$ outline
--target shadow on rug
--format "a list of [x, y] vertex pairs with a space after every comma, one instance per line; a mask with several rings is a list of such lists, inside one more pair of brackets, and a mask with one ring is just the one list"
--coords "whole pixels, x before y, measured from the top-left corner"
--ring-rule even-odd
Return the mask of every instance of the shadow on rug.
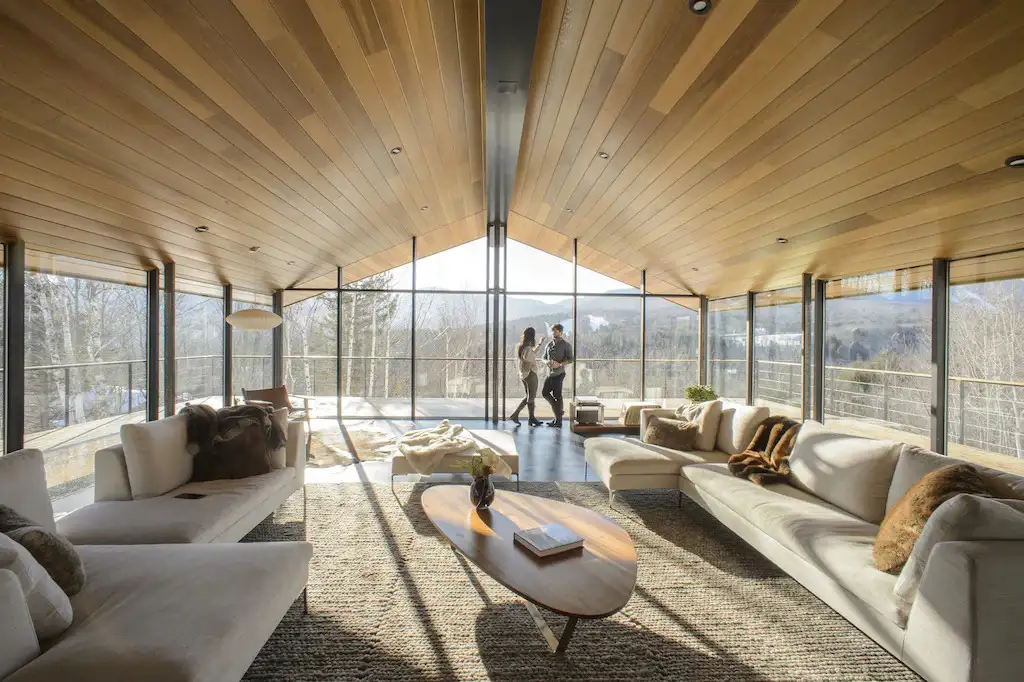
[[[309, 615], [303, 615], [300, 602], [288, 613], [248, 671], [245, 680], [630, 680], [918, 680], [917, 676], [687, 499], [680, 510], [671, 490], [620, 494], [609, 511], [606, 490], [598, 483], [522, 483], [522, 492], [578, 504], [612, 516], [632, 536], [638, 550], [639, 578], [632, 598], [623, 610], [608, 619], [581, 621], [565, 657], [550, 655], [521, 600], [450, 549], [423, 513], [418, 500], [427, 484], [397, 484], [394, 496], [387, 485], [343, 484], [308, 486], [307, 525], [302, 527], [302, 493], [297, 493], [245, 539], [249, 541], [308, 539], [316, 547], [310, 567]], [[554, 631], [559, 632], [565, 618], [546, 613]]]

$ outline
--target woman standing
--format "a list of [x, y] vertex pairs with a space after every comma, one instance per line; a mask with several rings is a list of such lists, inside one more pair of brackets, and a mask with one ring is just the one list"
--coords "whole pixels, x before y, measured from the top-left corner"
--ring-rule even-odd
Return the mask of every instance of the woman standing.
[[538, 341], [534, 327], [526, 327], [523, 332], [520, 343], [515, 346], [515, 352], [518, 359], [518, 371], [525, 390], [525, 396], [509, 418], [518, 426], [522, 424], [518, 417], [524, 406], [528, 409], [530, 426], [537, 426], [542, 423], [535, 418], [535, 402], [538, 386], [538, 378], [536, 364], [536, 354], [544, 339], [543, 335]]

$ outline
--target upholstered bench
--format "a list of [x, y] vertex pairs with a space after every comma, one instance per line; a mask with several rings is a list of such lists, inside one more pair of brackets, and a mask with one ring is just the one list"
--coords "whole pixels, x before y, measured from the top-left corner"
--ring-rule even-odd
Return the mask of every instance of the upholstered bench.
[[[514, 436], [506, 431], [492, 430], [470, 430], [469, 433], [481, 448], [489, 448], [500, 456], [509, 466], [516, 479], [516, 488], [519, 489], [519, 459], [516, 447]], [[474, 453], [468, 452], [463, 454], [454, 454], [446, 455], [432, 473], [437, 474], [468, 474]], [[392, 459], [391, 482], [393, 487], [395, 476], [402, 475], [419, 474], [406, 457], [398, 451]]]

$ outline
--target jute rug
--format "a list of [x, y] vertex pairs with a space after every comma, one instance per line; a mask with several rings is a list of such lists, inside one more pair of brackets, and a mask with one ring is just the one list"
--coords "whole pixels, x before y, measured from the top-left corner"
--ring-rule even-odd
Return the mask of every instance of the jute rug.
[[[520, 600], [453, 552], [432, 527], [418, 503], [425, 484], [397, 484], [395, 497], [386, 485], [341, 484], [308, 486], [308, 522], [303, 529], [301, 494], [296, 494], [277, 513], [252, 532], [247, 540], [309, 539], [315, 547], [309, 584], [309, 615], [303, 615], [300, 602], [289, 612], [247, 673], [246, 680], [276, 681], [323, 680], [636, 680], [641, 682], [695, 680], [918, 680], [912, 672], [687, 499], [679, 510], [671, 490], [621, 494], [610, 511], [603, 485], [584, 483], [522, 483], [523, 492], [579, 504], [611, 515], [629, 532], [638, 548], [639, 578], [633, 597], [621, 612], [607, 619], [581, 622], [564, 658], [550, 654]], [[565, 622], [548, 613], [556, 633]]]

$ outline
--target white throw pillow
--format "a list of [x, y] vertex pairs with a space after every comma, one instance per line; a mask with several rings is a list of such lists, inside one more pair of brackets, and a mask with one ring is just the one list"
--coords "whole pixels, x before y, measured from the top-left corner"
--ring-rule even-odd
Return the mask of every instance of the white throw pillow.
[[[271, 450], [269, 453], [272, 469], [284, 469], [286, 465], [287, 445], [275, 450]], [[287, 439], [288, 431], [288, 410], [285, 408], [281, 408], [274, 411], [271, 418], [283, 431]]]
[[769, 408], [744, 405], [725, 401], [722, 405], [717, 441], [717, 449], [730, 455], [744, 452], [753, 438], [758, 428], [769, 416]]
[[722, 403], [719, 399], [706, 402], [677, 407], [676, 412], [676, 417], [681, 420], [693, 422], [699, 426], [694, 444], [694, 449], [702, 451], [714, 451], [721, 417]]
[[32, 556], [25, 548], [0, 532], [0, 569], [6, 569], [14, 574], [20, 583], [36, 634], [39, 640], [45, 640], [61, 634], [71, 625], [73, 617], [71, 604], [67, 596], [47, 572]]
[[193, 455], [187, 450], [187, 418], [184, 414], [171, 417], [152, 422], [137, 424], [126, 424], [121, 427], [121, 437], [133, 499], [153, 497], [164, 494], [188, 482], [193, 474]]
[[13, 572], [0, 568], [0, 679], [4, 679], [39, 655], [40, 651], [38, 639], [19, 580]]
[[928, 519], [906, 563], [900, 573], [894, 588], [894, 593], [907, 609], [914, 602], [931, 552], [938, 543], [947, 541], [1024, 540], [1024, 500], [1001, 500], [965, 494], [960, 494], [940, 505]]
[[885, 515], [888, 495], [901, 447], [901, 443], [859, 437], [830, 431], [819, 422], [807, 420], [798, 433], [789, 462], [792, 474], [790, 480], [793, 485], [871, 523], [880, 524]]

